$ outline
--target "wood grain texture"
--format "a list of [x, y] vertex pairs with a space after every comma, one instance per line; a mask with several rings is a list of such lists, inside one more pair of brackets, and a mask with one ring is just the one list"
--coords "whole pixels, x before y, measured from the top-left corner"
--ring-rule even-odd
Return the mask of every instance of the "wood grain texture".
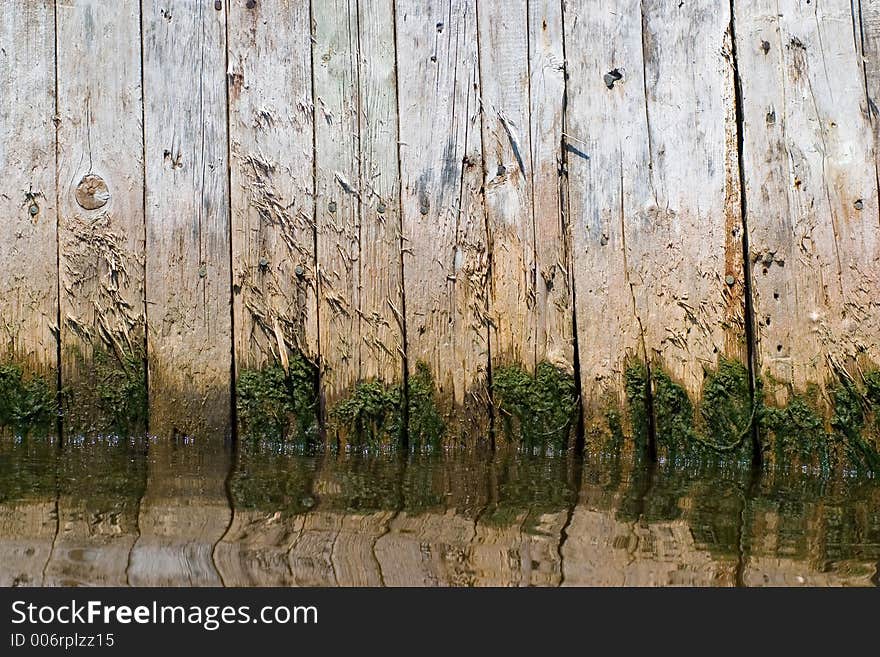
[[535, 291], [536, 329], [535, 333], [536, 363], [545, 360], [567, 371], [573, 371], [574, 354], [572, 317], [574, 311], [571, 283], [570, 233], [563, 207], [568, 180], [563, 176], [562, 155], [566, 83], [562, 2], [528, 2], [530, 122], [535, 252]]
[[503, 3], [481, 3], [477, 6], [479, 54], [481, 116], [485, 206], [490, 262], [490, 338], [493, 364], [520, 364], [528, 371], [534, 371], [536, 352], [535, 245], [532, 174], [533, 170], [530, 114], [528, 4], [525, 0]]
[[[650, 157], [643, 76], [640, 3], [636, 0], [621, 1], [612, 7], [601, 1], [564, 2], [564, 21], [568, 76], [565, 145], [569, 192], [567, 202], [572, 234], [572, 269], [577, 301], [576, 313], [585, 419], [588, 433], [606, 430], [604, 414], [609, 406], [624, 405], [624, 370], [628, 357], [645, 358], [642, 330], [635, 302], [635, 286], [640, 282], [629, 277], [628, 240], [644, 239], [651, 222], [642, 210], [652, 200], [649, 172]], [[603, 77], [615, 71], [622, 76], [609, 89]]]
[[746, 344], [744, 291], [736, 113], [729, 6], [710, 0], [698, 0], [675, 8], [660, 0], [645, 0], [642, 4], [642, 34], [650, 163], [649, 176], [650, 196], [640, 210], [645, 231], [634, 230], [627, 238], [630, 273], [649, 357], [698, 400], [706, 370], [714, 369], [720, 355], [746, 362]]
[[98, 406], [97, 387], [108, 385], [113, 372], [144, 379], [141, 364], [144, 356], [144, 269], [145, 253], [143, 141], [140, 33], [140, 4], [135, 0], [113, 3], [102, 0], [74, 0], [57, 4], [58, 88], [59, 267], [61, 280], [61, 375], [68, 393], [64, 427], [73, 431], [106, 428], [109, 420]]
[[452, 442], [483, 436], [488, 425], [488, 256], [481, 188], [482, 184], [479, 85], [475, 3], [471, 0], [400, 0], [396, 6], [400, 124], [401, 204], [404, 245], [404, 277], [407, 294], [406, 318], [409, 367], [424, 361], [434, 377], [439, 407], [447, 420], [447, 435]]
[[645, 358], [665, 370], [695, 398], [700, 396], [705, 371], [714, 368], [720, 355], [745, 359], [745, 329], [735, 110], [728, 10], [706, 1], [671, 10], [664, 2], [641, 2], [610, 9], [587, 4], [566, 6], [567, 49], [580, 55], [571, 59], [567, 132], [570, 201], [575, 247], [575, 273], [582, 380], [593, 427], [602, 419], [595, 414], [624, 387], [622, 377], [628, 357]]
[[172, 5], [158, 0], [146, 0], [143, 5], [146, 188], [148, 341], [151, 429], [155, 434], [186, 433], [226, 433], [230, 421], [231, 329], [230, 292], [230, 232], [228, 184], [225, 13], [208, 0], [190, 0]]
[[[858, 380], [862, 366], [880, 362], [880, 323], [878, 285], [880, 278], [880, 243], [875, 156], [865, 85], [867, 72], [869, 95], [876, 84], [876, 65], [869, 56], [863, 69], [858, 45], [861, 39], [850, 3], [839, 0], [808, 5], [792, 1], [777, 3], [747, 0], [737, 3], [737, 45], [742, 79], [745, 123], [744, 154], [757, 338], [757, 353], [770, 402], [784, 403], [792, 392], [803, 392], [810, 383], [822, 387], [842, 377]], [[876, 37], [871, 35], [872, 20], [866, 21], [866, 53]]]
[[359, 313], [361, 323], [360, 378], [394, 382], [401, 381], [404, 355], [403, 332], [403, 293], [401, 275], [400, 190], [398, 154], [398, 123], [396, 59], [393, 0], [366, 0], [358, 4], [358, 60], [359, 106], [358, 113], [360, 180], [359, 184], [361, 297]]
[[309, 3], [303, 0], [269, 0], [249, 6], [244, 3], [229, 3], [229, 108], [231, 159], [231, 193], [235, 352], [238, 370], [257, 369], [275, 361], [286, 366], [296, 351], [313, 360], [318, 357], [318, 335], [314, 240], [313, 118], [310, 14]]
[[322, 393], [328, 406], [332, 406], [343, 393], [360, 378], [360, 249], [358, 109], [357, 12], [356, 0], [332, 0], [314, 5], [313, 20], [313, 82], [315, 109], [315, 177], [317, 241], [319, 324], [322, 365]]
[[4, 174], [0, 192], [0, 359], [16, 361], [29, 370], [54, 377], [57, 363], [57, 246], [55, 124], [55, 44], [54, 3], [49, 0], [14, 0], [5, 4], [0, 21], [0, 168]]

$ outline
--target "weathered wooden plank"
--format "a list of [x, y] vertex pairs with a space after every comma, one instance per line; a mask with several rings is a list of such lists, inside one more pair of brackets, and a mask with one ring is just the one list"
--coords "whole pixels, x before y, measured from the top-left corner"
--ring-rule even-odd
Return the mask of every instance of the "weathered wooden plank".
[[[133, 419], [143, 431], [143, 393], [146, 385], [144, 367], [144, 185], [140, 29], [140, 4], [135, 0], [114, 3], [112, 8], [104, 0], [74, 0], [58, 4], [57, 21], [58, 66], [57, 77], [58, 108], [59, 264], [61, 283], [61, 376], [66, 391], [65, 430], [76, 431], [129, 427]], [[133, 398], [112, 402], [121, 387]]]
[[401, 380], [404, 354], [400, 214], [400, 181], [397, 143], [399, 138], [393, 0], [369, 0], [358, 4], [359, 155], [360, 165], [360, 284], [361, 350], [360, 379], [380, 379], [389, 383]]
[[698, 399], [706, 370], [714, 367], [720, 355], [745, 360], [744, 305], [733, 74], [728, 35], [729, 11], [713, 2], [697, 2], [672, 12], [665, 2], [643, 2], [614, 7], [566, 6], [567, 49], [580, 55], [571, 59], [567, 146], [574, 239], [578, 323], [583, 382], [589, 416], [614, 397], [602, 388], [621, 393], [626, 360], [634, 355], [648, 358]]
[[333, 0], [315, 4], [313, 14], [313, 41], [312, 52], [315, 113], [315, 191], [317, 238], [319, 331], [322, 361], [322, 393], [329, 407], [359, 378], [361, 340], [360, 293], [361, 287], [358, 137], [359, 114], [357, 43], [358, 31], [356, 0]]
[[640, 1], [623, 0], [612, 6], [600, 1], [574, 2], [566, 0], [563, 6], [566, 52], [571, 53], [566, 62], [568, 78], [565, 123], [565, 155], [569, 191], [567, 202], [572, 234], [572, 272], [577, 301], [576, 314], [585, 418], [588, 432], [603, 431], [607, 407], [624, 405], [624, 371], [628, 357], [645, 357], [640, 321], [635, 304], [634, 285], [626, 259], [628, 239], [649, 239], [632, 233], [649, 231], [650, 221], [642, 210], [652, 197], [649, 182], [650, 157], [643, 77]]
[[[812, 4], [744, 0], [737, 4], [737, 48], [743, 88], [744, 156], [758, 357], [770, 402], [785, 403], [792, 392], [803, 392], [811, 383], [823, 387], [841, 377], [859, 380], [862, 367], [880, 362], [880, 230], [876, 173], [865, 81], [850, 2], [841, 0]], [[870, 50], [872, 22], [868, 20], [865, 43]], [[869, 55], [866, 71], [876, 71]], [[869, 92], [877, 81], [871, 74]], [[825, 393], [824, 404], [832, 403]]]
[[296, 351], [317, 360], [318, 348], [315, 265], [313, 149], [314, 143], [310, 14], [309, 3], [299, 0], [272, 0], [256, 3], [229, 3], [228, 21], [232, 239], [235, 351], [237, 370], [258, 369], [272, 362], [287, 364]]
[[146, 204], [147, 298], [151, 433], [227, 432], [230, 418], [231, 329], [230, 290], [230, 232], [228, 191], [225, 13], [208, 0], [192, 0], [171, 5], [159, 0], [148, 0], [143, 3]]
[[488, 359], [488, 256], [481, 190], [482, 182], [478, 61], [475, 5], [472, 0], [400, 0], [396, 6], [400, 127], [401, 205], [404, 242], [404, 277], [407, 293], [406, 317], [408, 360], [411, 370], [419, 361], [426, 363], [437, 385], [439, 409], [447, 418], [448, 436], [453, 440], [483, 435], [488, 424], [488, 398], [486, 390]]
[[676, 9], [661, 0], [643, 1], [643, 44], [650, 162], [649, 177], [651, 196], [640, 210], [648, 232], [633, 231], [627, 238], [630, 279], [636, 281], [635, 294], [649, 356], [696, 399], [700, 396], [705, 372], [715, 367], [720, 355], [746, 362], [745, 314], [736, 112], [729, 6], [710, 0], [698, 0]]
[[528, 371], [534, 371], [536, 351], [535, 248], [530, 100], [528, 6], [526, 0], [504, 3], [490, 2], [477, 5], [478, 29], [481, 114], [485, 207], [490, 263], [490, 338], [493, 364], [520, 364]]
[[566, 179], [561, 175], [564, 113], [566, 82], [563, 23], [561, 2], [528, 2], [530, 123], [533, 194], [532, 198], [535, 238], [535, 257], [536, 361], [545, 360], [568, 371], [573, 370], [573, 303], [570, 278], [571, 274], [570, 239], [563, 205]]
[[5, 4], [0, 23], [0, 168], [4, 173], [0, 192], [0, 294], [0, 360], [19, 362], [28, 370], [53, 377], [57, 367], [57, 263], [55, 137], [55, 34], [54, 3], [49, 0], [15, 0]]

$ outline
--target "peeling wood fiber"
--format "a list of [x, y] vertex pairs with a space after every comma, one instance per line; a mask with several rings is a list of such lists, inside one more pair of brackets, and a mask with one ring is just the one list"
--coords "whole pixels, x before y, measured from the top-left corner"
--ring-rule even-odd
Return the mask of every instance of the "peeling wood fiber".
[[99, 405], [87, 393], [101, 383], [97, 353], [146, 359], [152, 434], [224, 435], [231, 434], [236, 374], [306, 360], [315, 365], [323, 428], [336, 405], [367, 381], [401, 391], [395, 402], [408, 417], [412, 377], [429, 376], [447, 442], [471, 443], [505, 421], [492, 374], [513, 365], [532, 376], [545, 361], [578, 380], [586, 429], [592, 436], [632, 430], [625, 392], [626, 371], [633, 363], [668, 375], [699, 407], [706, 378], [725, 359], [746, 363], [769, 404], [781, 405], [813, 386], [830, 412], [832, 386], [842, 381], [857, 386], [880, 364], [880, 210], [878, 206], [880, 49], [880, 3], [875, 0], [817, 2], [600, 0], [262, 0], [255, 2], [96, 0], [12, 0], [0, 23], [0, 360], [68, 390], [82, 412], [61, 418], [71, 430], [103, 427]]

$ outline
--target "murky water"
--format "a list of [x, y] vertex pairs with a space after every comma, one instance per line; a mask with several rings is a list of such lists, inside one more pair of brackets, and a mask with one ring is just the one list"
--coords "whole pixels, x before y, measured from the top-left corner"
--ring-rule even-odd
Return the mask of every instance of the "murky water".
[[243, 447], [235, 455], [221, 444], [198, 442], [92, 440], [66, 443], [61, 449], [48, 442], [0, 440], [0, 585], [224, 585], [228, 586], [565, 585], [877, 585], [880, 556], [880, 481], [827, 481], [804, 475], [751, 475], [746, 471], [673, 469], [592, 458], [582, 464], [565, 457], [534, 457], [504, 451], [494, 455], [457, 453], [429, 456], [304, 455], [293, 450]]

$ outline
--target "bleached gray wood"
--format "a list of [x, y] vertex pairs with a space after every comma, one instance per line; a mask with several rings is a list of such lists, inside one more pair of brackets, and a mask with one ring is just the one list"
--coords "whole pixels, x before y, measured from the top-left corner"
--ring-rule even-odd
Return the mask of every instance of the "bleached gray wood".
[[[73, 0], [57, 4], [59, 240], [59, 262], [61, 281], [61, 376], [68, 394], [64, 425], [71, 431], [106, 428], [108, 419], [97, 406], [96, 387], [107, 384], [110, 372], [122, 372], [125, 377], [142, 377], [140, 365], [144, 355], [144, 188], [140, 26], [140, 3], [136, 0]], [[96, 367], [94, 354], [98, 350], [100, 365]]]
[[331, 407], [359, 378], [361, 323], [360, 310], [360, 247], [358, 117], [357, 9], [356, 0], [330, 0], [313, 4], [313, 39], [312, 52], [315, 113], [315, 163], [319, 328], [322, 362], [322, 390], [327, 406]]
[[[652, 198], [649, 174], [650, 155], [643, 75], [640, 1], [623, 0], [612, 6], [597, 0], [578, 2], [567, 0], [563, 5], [568, 78], [565, 141], [569, 193], [567, 202], [572, 235], [572, 265], [575, 291], [581, 378], [587, 432], [605, 431], [605, 410], [625, 404], [623, 372], [628, 358], [645, 358], [642, 327], [635, 303], [635, 281], [629, 277], [628, 239], [645, 239], [642, 235], [632, 236], [634, 229], [647, 230], [649, 222], [641, 213]], [[616, 69], [623, 76], [609, 89], [603, 77]]]
[[488, 399], [486, 389], [488, 361], [488, 256], [482, 195], [479, 81], [475, 3], [471, 0], [400, 0], [396, 5], [402, 209], [408, 360], [411, 368], [424, 361], [435, 380], [439, 409], [447, 417], [449, 439], [483, 436], [488, 423]]
[[770, 402], [784, 403], [792, 392], [803, 392], [809, 384], [826, 385], [839, 377], [859, 379], [860, 370], [871, 362], [880, 362], [880, 320], [877, 283], [880, 278], [880, 251], [875, 154], [865, 88], [867, 70], [869, 95], [876, 84], [876, 64], [870, 55], [876, 24], [871, 3], [863, 3], [865, 44], [869, 54], [864, 70], [858, 46], [861, 40], [850, 2], [841, 0], [807, 4], [787, 0], [779, 3], [745, 0], [737, 3], [737, 46], [743, 85], [745, 129], [744, 154], [759, 361]]
[[567, 371], [573, 371], [573, 308], [571, 286], [570, 236], [564, 211], [564, 194], [567, 188], [562, 169], [562, 155], [565, 90], [565, 58], [563, 42], [562, 2], [528, 2], [529, 56], [529, 88], [534, 230], [535, 234], [535, 335], [536, 363], [545, 360]]
[[528, 371], [534, 370], [536, 353], [535, 243], [530, 102], [528, 7], [527, 1], [477, 3], [481, 90], [480, 94], [485, 207], [491, 268], [490, 291], [490, 336], [493, 366], [520, 364]]
[[52, 381], [57, 367], [57, 269], [55, 134], [55, 42], [54, 3], [50, 0], [8, 0], [0, 13], [0, 170], [3, 174], [0, 190], [0, 347], [0, 361], [17, 361], [30, 371], [47, 375]]
[[235, 353], [238, 371], [261, 368], [269, 363], [288, 365], [295, 351], [317, 360], [318, 346], [314, 240], [313, 155], [314, 142], [310, 13], [308, 0], [268, 0], [251, 4], [240, 2], [230, 3], [228, 19], [230, 147]]
[[221, 434], [228, 431], [230, 416], [231, 334], [229, 189], [228, 185], [225, 10], [209, 0], [188, 0], [171, 4], [158, 0], [144, 0], [142, 13], [144, 60], [147, 288], [148, 341], [151, 432], [158, 434], [184, 433]]

